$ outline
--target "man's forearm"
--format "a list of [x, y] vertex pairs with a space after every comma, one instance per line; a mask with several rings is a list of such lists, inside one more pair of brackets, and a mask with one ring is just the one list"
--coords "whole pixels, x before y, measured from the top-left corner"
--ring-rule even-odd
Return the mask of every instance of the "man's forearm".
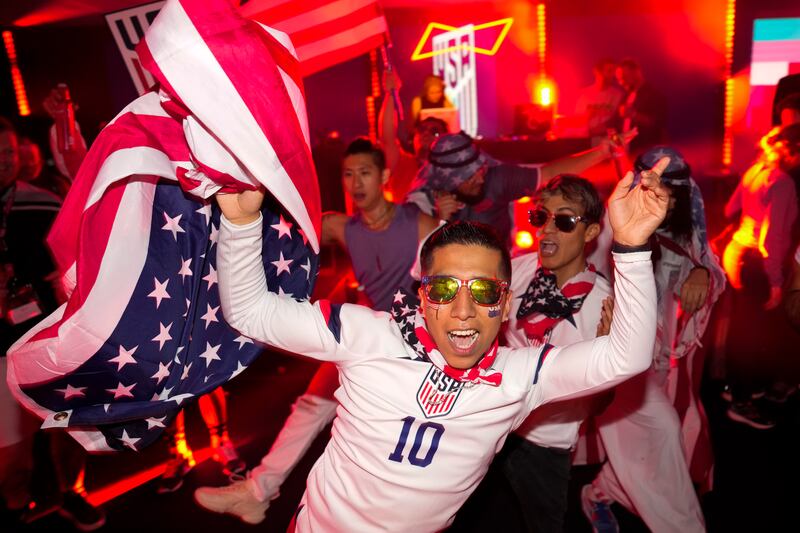
[[607, 146], [602, 145], [546, 164], [541, 167], [540, 186], [545, 184], [557, 175], [567, 173], [579, 174], [585, 170], [602, 162], [609, 158]]

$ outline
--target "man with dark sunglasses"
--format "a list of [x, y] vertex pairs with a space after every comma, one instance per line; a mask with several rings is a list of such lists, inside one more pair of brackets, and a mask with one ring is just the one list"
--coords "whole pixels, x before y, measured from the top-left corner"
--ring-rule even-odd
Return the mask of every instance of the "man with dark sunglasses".
[[570, 346], [515, 349], [497, 346], [497, 335], [510, 310], [511, 295], [504, 285], [510, 278], [510, 257], [502, 241], [486, 226], [464, 222], [442, 226], [428, 240], [421, 250], [422, 275], [427, 278], [419, 294], [422, 304], [417, 310], [408, 305], [399, 319], [358, 306], [299, 301], [267, 291], [263, 267], [260, 206], [265, 195], [258, 190], [216, 197], [224, 214], [219, 237], [218, 274], [222, 305], [227, 322], [247, 336], [277, 348], [336, 363], [340, 372], [339, 407], [328, 447], [310, 473], [306, 492], [291, 528], [298, 531], [379, 530], [437, 531], [445, 528], [488, 469], [490, 461], [507, 436], [536, 407], [554, 401], [587, 395], [610, 387], [648, 368], [655, 334], [655, 290], [647, 240], [665, 217], [667, 200], [659, 178], [667, 159], [643, 176], [641, 184], [632, 188], [632, 173], [620, 182], [610, 201], [610, 220], [614, 229], [618, 310], [609, 336]]
[[[533, 198], [534, 206], [529, 215], [531, 224], [538, 229], [539, 251], [512, 259], [511, 306], [509, 320], [503, 330], [507, 345], [513, 348], [540, 347], [546, 344], [561, 346], [592, 339], [607, 332], [612, 308], [610, 283], [586, 261], [585, 247], [597, 237], [604, 208], [595, 187], [587, 179], [567, 174], [557, 177], [536, 191]], [[564, 528], [572, 449], [578, 440], [580, 425], [606, 397], [601, 395], [562, 402], [550, 403], [534, 410], [516, 431], [510, 435], [480, 487], [460, 512], [454, 525], [455, 531], [495, 527], [507, 531], [563, 532]], [[490, 501], [491, 514], [484, 512], [478, 501]]]

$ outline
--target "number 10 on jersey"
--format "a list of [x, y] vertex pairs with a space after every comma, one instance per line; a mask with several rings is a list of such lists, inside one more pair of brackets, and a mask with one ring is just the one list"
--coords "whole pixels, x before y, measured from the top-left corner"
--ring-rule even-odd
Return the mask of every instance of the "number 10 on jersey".
[[[445, 430], [444, 426], [438, 423], [428, 421], [417, 425], [414, 437], [414, 441], [408, 456], [408, 462], [417, 467], [426, 467], [431, 463], [436, 452], [441, 438]], [[403, 419], [403, 424], [398, 442], [393, 452], [389, 455], [388, 459], [395, 462], [402, 463], [405, 458], [403, 454], [407, 445], [409, 435], [416, 421], [415, 417], [409, 416]], [[432, 430], [429, 446], [423, 457], [420, 457], [421, 449], [426, 438], [427, 430]]]

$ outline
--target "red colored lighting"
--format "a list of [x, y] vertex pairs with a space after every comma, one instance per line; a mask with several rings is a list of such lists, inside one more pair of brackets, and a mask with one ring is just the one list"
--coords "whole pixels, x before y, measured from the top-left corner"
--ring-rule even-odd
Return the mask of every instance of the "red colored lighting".
[[27, 97], [22, 76], [17, 63], [17, 56], [13, 36], [11, 31], [3, 31], [2, 36], [10, 66], [12, 81], [19, 111], [20, 116], [26, 116], [30, 115], [30, 108]]
[[735, 18], [736, 4], [735, 0], [727, 0], [726, 14], [725, 25], [726, 23], [725, 36], [725, 85], [724, 118], [724, 129], [722, 162], [723, 166], [729, 167], [732, 161], [733, 141], [732, 125], [733, 121], [734, 95], [734, 87], [735, 83], [732, 74], [733, 50], [735, 30]]

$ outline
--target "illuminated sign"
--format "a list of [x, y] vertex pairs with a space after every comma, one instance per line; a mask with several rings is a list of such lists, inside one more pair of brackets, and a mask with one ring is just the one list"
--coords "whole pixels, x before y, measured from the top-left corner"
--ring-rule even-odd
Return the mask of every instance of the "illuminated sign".
[[459, 49], [463, 49], [467, 51], [474, 51], [474, 53], [486, 55], [495, 55], [503, 42], [513, 22], [513, 18], [506, 18], [478, 25], [471, 25], [474, 32], [499, 26], [503, 26], [500, 32], [491, 48], [476, 47], [474, 41], [469, 46], [463, 43], [459, 43], [443, 49], [435, 49], [430, 52], [422, 52], [433, 30], [437, 29], [446, 32], [450, 32], [460, 29], [452, 26], [435, 22], [429, 23], [413, 53], [411, 59], [413, 61], [429, 58], [439, 54], [449, 53]]
[[134, 48], [142, 38], [152, 22], [165, 2], [159, 1], [148, 4], [116, 12], [106, 15], [106, 19], [121, 54], [139, 95], [143, 94], [155, 84], [155, 80], [149, 72], [143, 68]]
[[468, 25], [461, 28], [434, 36], [432, 41], [433, 47], [433, 73], [439, 76], [444, 80], [446, 96], [455, 106], [458, 110], [460, 126], [463, 131], [474, 137], [477, 133], [478, 120], [477, 113], [477, 95], [475, 53], [474, 44], [475, 40], [474, 25]]

